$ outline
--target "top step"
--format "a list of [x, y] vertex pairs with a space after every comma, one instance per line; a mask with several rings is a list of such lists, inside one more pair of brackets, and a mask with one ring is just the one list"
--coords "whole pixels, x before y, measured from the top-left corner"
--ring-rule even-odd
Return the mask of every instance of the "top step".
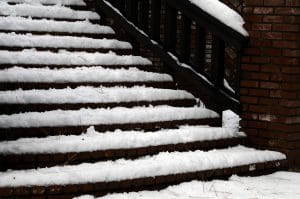
[[52, 5], [57, 5], [72, 6], [86, 6], [86, 2], [85, 4], [84, 0], [2, 0], [4, 1], [11, 4], [25, 3], [26, 4], [35, 4]]

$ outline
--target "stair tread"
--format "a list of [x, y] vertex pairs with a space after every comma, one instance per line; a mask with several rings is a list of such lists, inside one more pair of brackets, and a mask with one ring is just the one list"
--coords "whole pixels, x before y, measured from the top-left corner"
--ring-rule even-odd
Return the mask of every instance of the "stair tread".
[[1, 16], [9, 16], [14, 15], [12, 16], [31, 17], [45, 18], [58, 19], [70, 19], [83, 20], [87, 19], [94, 20], [99, 20], [100, 16], [95, 12], [89, 11], [81, 11], [74, 10], [70, 8], [64, 7], [58, 5], [54, 6], [46, 6], [35, 4], [31, 5], [27, 4], [23, 4], [9, 5], [8, 3], [2, 2], [1, 3], [0, 10]]
[[219, 150], [213, 150], [206, 152], [201, 151], [185, 152], [171, 152], [173, 153], [164, 152], [157, 155], [144, 157], [134, 160], [126, 160], [122, 159], [115, 161], [107, 161], [90, 164], [88, 163], [72, 166], [60, 166], [30, 170], [10, 171], [0, 173], [0, 187], [37, 186], [35, 185], [41, 186], [60, 185], [94, 183], [97, 182], [107, 182], [138, 179], [139, 178], [160, 176], [167, 175], [184, 173], [226, 168], [265, 162], [279, 160], [283, 160], [287, 157], [282, 153], [270, 151], [262, 151], [241, 146], [240, 146]]
[[108, 26], [99, 25], [95, 25], [87, 21], [78, 21], [74, 22], [60, 21], [42, 19], [32, 19], [20, 17], [14, 17], [11, 16], [7, 17], [0, 17], [0, 30], [12, 31], [16, 32], [20, 31], [37, 32], [45, 32], [49, 33], [53, 32], [66, 33], [76, 33], [87, 34], [85, 33], [94, 34], [106, 34], [110, 35], [115, 34], [114, 30]]
[[113, 69], [105, 68], [98, 66], [92, 67], [61, 68], [57, 69], [43, 68], [33, 68], [13, 67], [5, 69], [0, 70], [0, 82], [5, 83], [13, 83], [17, 82], [24, 83], [64, 83], [88, 82], [90, 83], [95, 82], [99, 83], [112, 82], [110, 83], [117, 82], [169, 82], [173, 81], [172, 77], [167, 74], [156, 73], [143, 71], [136, 68], [122, 69]]
[[38, 4], [55, 5], [57, 4], [62, 5], [66, 5], [64, 6], [71, 5], [84, 6], [87, 4], [82, 0], [30, 0], [32, 1], [24, 0], [6, 0], [6, 2], [11, 3], [16, 3], [33, 4]]
[[117, 107], [110, 109], [84, 109], [69, 111], [58, 110], [42, 112], [31, 112], [8, 115], [0, 115], [0, 127], [5, 129], [10, 128], [16, 128], [23, 127], [21, 128], [40, 127], [49, 127], [82, 126], [87, 125], [126, 124], [143, 123], [156, 122], [171, 121], [201, 119], [210, 119], [220, 117], [217, 113], [211, 110], [203, 108], [195, 107], [190, 108], [165, 106], [156, 106], [154, 107], [132, 107], [134, 108]]
[[102, 49], [132, 49], [132, 45], [130, 43], [121, 41], [114, 39], [96, 39], [85, 37], [64, 36], [42, 35], [23, 34], [7, 33], [0, 33], [0, 45], [2, 48], [7, 47], [12, 47], [43, 48], [43, 49], [52, 48], [57, 49], [61, 48], [66, 49], [70, 48], [71, 49]]
[[0, 104], [64, 104], [87, 103], [119, 103], [124, 102], [147, 101], [171, 100], [188, 99], [194, 99], [194, 96], [186, 91], [182, 90], [160, 89], [148, 87], [141, 86], [137, 86], [129, 88], [123, 87], [97, 87], [99, 88], [91, 87], [82, 87], [84, 86], [73, 89], [69, 88], [63, 89], [35, 90], [20, 90], [22, 89], [11, 91], [0, 91]]
[[180, 126], [179, 129], [164, 129], [157, 131], [152, 131], [148, 132], [142, 131], [126, 131], [118, 130], [111, 132], [97, 132], [92, 126], [84, 133], [80, 135], [52, 136], [44, 138], [22, 138], [16, 141], [0, 142], [0, 154], [4, 155], [15, 154], [50, 154], [61, 153], [84, 152], [88, 152], [117, 149], [130, 149], [153, 146], [176, 144], [182, 144], [194, 142], [209, 141], [223, 139], [242, 138], [246, 137], [244, 133], [235, 131], [234, 129], [226, 128], [203, 126]]
[[20, 52], [15, 52], [3, 50], [0, 50], [0, 65], [34, 65], [51, 66], [49, 65], [59, 66], [63, 65], [64, 66], [80, 66], [78, 65], [87, 66], [99, 65], [106, 66], [124, 66], [128, 65], [132, 66], [137, 65], [144, 65], [148, 67], [153, 67], [152, 62], [149, 60], [140, 56], [126, 55], [121, 56], [116, 54], [112, 52], [106, 53], [96, 53], [78, 52], [74, 52], [62, 51], [57, 53], [32, 50], [24, 50]]

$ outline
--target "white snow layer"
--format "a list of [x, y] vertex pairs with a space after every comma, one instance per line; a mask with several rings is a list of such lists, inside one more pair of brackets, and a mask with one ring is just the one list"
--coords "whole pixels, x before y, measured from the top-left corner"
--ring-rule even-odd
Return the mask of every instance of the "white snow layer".
[[[215, 180], [207, 182], [201, 181], [192, 181], [169, 187], [159, 191], [144, 191], [127, 193], [111, 194], [105, 195], [107, 196], [96, 198], [99, 199], [150, 199], [189, 199], [193, 198], [204, 199], [272, 199], [293, 199], [300, 198], [300, 191], [299, 187], [300, 183], [300, 173], [286, 172], [277, 172], [269, 175], [254, 177], [241, 177], [234, 175], [227, 180]], [[74, 198], [75, 199], [96, 199], [92, 196], [86, 195]]]
[[146, 177], [173, 174], [192, 172], [206, 170], [234, 167], [237, 166], [276, 160], [285, 159], [286, 156], [282, 153], [269, 151], [262, 151], [244, 147], [242, 146], [235, 147], [221, 150], [213, 150], [206, 152], [201, 151], [187, 152], [164, 152], [157, 155], [144, 157], [134, 160], [126, 160], [122, 159], [114, 161], [108, 161], [89, 164], [87, 163], [74, 166], [59, 166], [48, 168], [14, 171], [0, 172], [0, 186], [4, 187], [27, 186], [38, 185], [42, 186], [60, 184], [60, 185], [69, 184], [76, 184], [98, 182], [103, 182], [116, 181]]
[[222, 126], [226, 128], [229, 128], [236, 129], [237, 132], [240, 128], [239, 123], [241, 119], [239, 116], [239, 115], [236, 114], [230, 110], [225, 110], [224, 112], [223, 110], [222, 117]]
[[133, 131], [124, 131], [118, 130], [111, 132], [100, 133], [95, 131], [93, 127], [88, 128], [86, 133], [80, 135], [58, 136], [52, 136], [44, 138], [24, 138], [14, 141], [8, 141], [0, 142], [0, 154], [43, 154], [77, 152], [96, 151], [114, 149], [124, 149], [135, 148], [173, 144], [213, 140], [234, 138], [246, 136], [241, 132], [236, 132], [235, 130], [228, 128], [217, 128], [206, 126], [181, 126], [179, 129], [161, 130], [153, 132]]
[[20, 65], [24, 64], [51, 65], [81, 65], [85, 66], [90, 65], [148, 65], [151, 67], [152, 62], [145, 58], [139, 56], [127, 55], [117, 55], [113, 52], [105, 53], [98, 53], [76, 52], [69, 52], [61, 49], [58, 53], [41, 51], [37, 51], [33, 49], [28, 49], [21, 51], [12, 51], [0, 50], [0, 64], [20, 64]]
[[21, 3], [34, 5], [38, 4], [57, 5], [73, 5], [82, 6], [86, 5], [84, 1], [82, 0], [1, 0], [10, 3]]
[[163, 74], [151, 72], [142, 71], [136, 68], [122, 69], [107, 69], [100, 67], [87, 67], [65, 68], [56, 69], [42, 68], [31, 68], [14, 67], [0, 70], [0, 82], [29, 82], [52, 83], [65, 83], [70, 82], [74, 83], [79, 82], [93, 82], [97, 83], [108, 82], [169, 82], [173, 80], [171, 76], [167, 74]]
[[214, 118], [220, 117], [217, 113], [211, 110], [196, 107], [188, 108], [165, 106], [157, 106], [153, 107], [137, 107], [131, 108], [117, 107], [110, 109], [84, 109], [68, 111], [58, 110], [42, 112], [31, 112], [8, 115], [0, 115], [0, 128], [27, 127], [42, 127], [65, 126], [93, 125], [114, 124], [138, 123], [153, 122], [158, 122], [180, 120]]
[[48, 48], [46, 47], [55, 48], [97, 48], [120, 49], [132, 49], [132, 45], [130, 43], [116, 40], [117, 39], [95, 39], [84, 37], [62, 36], [40, 35], [25, 34], [5, 33], [0, 33], [0, 46], [23, 47], [41, 47]]
[[58, 6], [50, 6], [34, 5], [24, 4], [10, 5], [5, 2], [0, 2], [0, 15], [5, 16], [20, 16], [45, 18], [49, 18], [72, 19], [87, 19], [96, 20], [100, 19], [100, 17], [96, 12], [86, 11], [80, 11], [74, 10], [70, 8]]
[[230, 8], [226, 5], [218, 0], [189, 0], [189, 1], [197, 6], [223, 23], [237, 31], [245, 36], [248, 36], [248, 33], [243, 26], [244, 22], [245, 23], [243, 19], [237, 12]]
[[153, 101], [164, 100], [187, 99], [192, 99], [195, 97], [193, 95], [183, 90], [160, 89], [156, 88], [135, 86], [131, 88], [121, 87], [113, 87], [109, 88], [105, 87], [86, 87], [82, 86], [74, 89], [69, 88], [61, 89], [37, 90], [20, 90], [22, 89], [11, 91], [0, 91], [0, 103], [8, 104], [12, 103], [19, 104], [29, 104], [34, 103], [41, 104], [45, 104], [86, 103], [118, 103], [122, 102], [143, 101]]
[[19, 31], [35, 31], [46, 32], [79, 33], [102, 34], [113, 34], [115, 33], [111, 27], [107, 26], [95, 25], [91, 23], [87, 20], [83, 21], [70, 22], [62, 21], [58, 21], [42, 19], [41, 20], [28, 18], [16, 17], [8, 16], [10, 17], [0, 17], [0, 29], [2, 30]]

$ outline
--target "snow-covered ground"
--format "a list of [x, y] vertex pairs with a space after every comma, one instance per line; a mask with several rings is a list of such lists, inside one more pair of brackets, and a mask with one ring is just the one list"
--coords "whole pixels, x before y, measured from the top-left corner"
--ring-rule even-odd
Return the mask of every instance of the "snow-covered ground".
[[[207, 182], [195, 181], [179, 184], [181, 185], [172, 186], [160, 191], [147, 191], [108, 195], [101, 198], [102, 199], [115, 199], [119, 198], [126, 199], [136, 199], [140, 198], [147, 199], [160, 199], [158, 198], [167, 199], [295, 199], [300, 198], [300, 173], [284, 172], [278, 172], [273, 174], [259, 177], [240, 177], [233, 175], [228, 181], [216, 180]], [[82, 196], [75, 199], [96, 199], [92, 196]]]

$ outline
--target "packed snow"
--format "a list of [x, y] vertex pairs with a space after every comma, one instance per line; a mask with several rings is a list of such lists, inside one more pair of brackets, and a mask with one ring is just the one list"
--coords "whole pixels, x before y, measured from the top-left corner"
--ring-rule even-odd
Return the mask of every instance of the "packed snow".
[[82, 0], [1, 0], [10, 3], [21, 3], [34, 5], [38, 4], [57, 5], [71, 5], [84, 6], [86, 5], [84, 1]]
[[269, 161], [280, 160], [285, 159], [285, 155], [279, 152], [265, 151], [258, 150], [241, 146], [240, 146], [219, 150], [213, 150], [206, 152], [202, 151], [186, 152], [163, 152], [153, 156], [148, 156], [133, 160], [127, 160], [121, 159], [114, 161], [109, 161], [94, 163], [86, 163], [74, 166], [59, 166], [48, 168], [25, 170], [0, 172], [0, 186], [3, 187], [28, 186], [37, 185], [43, 186], [48, 185], [81, 184], [93, 182], [106, 182], [140, 178], [154, 176], [192, 172], [215, 169], [227, 168]]
[[0, 70], [0, 82], [29, 82], [52, 83], [65, 83], [70, 82], [74, 83], [79, 82], [95, 82], [93, 83], [118, 82], [169, 82], [174, 81], [170, 75], [151, 72], [142, 71], [136, 68], [122, 69], [107, 69], [100, 67], [87, 67], [65, 68], [56, 69], [42, 68], [32, 68], [12, 67], [6, 69]]
[[213, 16], [220, 21], [230, 27], [237, 31], [245, 36], [248, 36], [248, 32], [246, 30], [243, 26], [245, 22], [244, 21], [242, 17], [235, 11], [220, 1], [218, 0], [188, 0], [192, 3], [200, 8], [204, 11]]
[[237, 132], [240, 128], [239, 123], [241, 119], [239, 116], [239, 115], [236, 114], [230, 110], [225, 110], [224, 112], [223, 110], [222, 117], [222, 125], [224, 128], [228, 128], [235, 129]]
[[[141, 199], [187, 199], [191, 198], [212, 199], [280, 199], [293, 199], [300, 198], [300, 191], [299, 187], [300, 183], [300, 173], [287, 172], [281, 171], [269, 175], [254, 177], [241, 177], [234, 175], [227, 181], [221, 180], [215, 180], [207, 182], [201, 181], [192, 181], [169, 187], [160, 191], [144, 191], [127, 193], [111, 194], [96, 199], [100, 199]], [[95, 197], [89, 195], [73, 198], [76, 199], [95, 199]]]
[[84, 37], [63, 36], [41, 35], [24, 34], [6, 33], [0, 33], [0, 46], [19, 47], [39, 47], [48, 48], [46, 47], [53, 48], [86, 48], [121, 49], [132, 49], [132, 45], [130, 43], [121, 41], [114, 39], [96, 39]]
[[117, 55], [113, 52], [105, 53], [100, 53], [74, 52], [70, 52], [65, 50], [61, 50], [57, 53], [44, 51], [37, 51], [33, 49], [27, 49], [22, 51], [12, 51], [0, 50], [0, 64], [9, 64], [14, 65], [12, 64], [20, 65], [24, 64], [33, 65], [63, 65], [67, 66], [76, 65], [76, 66], [80, 65], [84, 66], [91, 65], [147, 65], [152, 68], [152, 62], [149, 60], [140, 56], [126, 55]]
[[82, 11], [74, 10], [70, 8], [58, 6], [49, 6], [35, 5], [25, 4], [9, 5], [8, 3], [4, 2], [0, 2], [0, 15], [5, 16], [17, 16], [34, 17], [45, 18], [66, 19], [78, 19], [82, 20], [83, 19], [96, 20], [100, 19], [100, 17], [96, 12], [88, 11]]
[[129, 88], [123, 87], [96, 87], [86, 87], [82, 86], [74, 89], [69, 88], [61, 89], [37, 90], [24, 90], [20, 89], [12, 91], [0, 91], [0, 103], [7, 104], [63, 104], [68, 103], [72, 104], [77, 103], [110, 103], [131, 102], [146, 101], [150, 102], [152, 101], [167, 100], [190, 99], [194, 99], [193, 95], [183, 90], [161, 89], [141, 86], [137, 86]]
[[134, 108], [117, 107], [110, 109], [91, 109], [69, 110], [65, 111], [61, 110], [48, 111], [44, 112], [32, 112], [7, 115], [0, 115], [0, 127], [3, 128], [26, 127], [43, 127], [66, 126], [94, 125], [113, 124], [141, 123], [154, 122], [195, 119], [214, 118], [220, 117], [217, 113], [211, 110], [202, 108], [194, 107], [189, 108], [165, 106], [157, 106], [153, 107], [132, 107]]
[[78, 33], [101, 34], [115, 34], [114, 30], [108, 26], [99, 25], [95, 25], [91, 23], [87, 20], [83, 21], [70, 22], [62, 21], [58, 21], [42, 19], [32, 19], [28, 18], [18, 17], [8, 16], [10, 17], [0, 17], [0, 30], [17, 31], [27, 31], [50, 32], [73, 33]]
[[93, 127], [88, 128], [86, 133], [80, 135], [56, 136], [52, 136], [44, 138], [24, 138], [14, 141], [8, 141], [0, 142], [0, 154], [45, 154], [58, 153], [79, 152], [96, 151], [114, 149], [124, 149], [163, 145], [185, 143], [201, 141], [208, 141], [222, 139], [227, 139], [240, 137], [244, 137], [245, 134], [229, 128], [221, 128], [205, 126], [182, 126], [177, 129], [173, 129], [161, 130], [153, 132], [135, 131], [128, 131], [116, 130], [113, 132], [108, 132], [100, 133], [95, 131]]

